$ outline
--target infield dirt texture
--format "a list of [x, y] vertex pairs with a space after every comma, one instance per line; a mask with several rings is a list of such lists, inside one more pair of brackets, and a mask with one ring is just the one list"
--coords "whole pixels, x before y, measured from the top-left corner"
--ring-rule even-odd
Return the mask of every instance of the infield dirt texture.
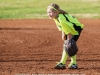
[[[79, 68], [76, 70], [67, 69], [63, 70], [58, 70], [54, 69], [54, 67], [59, 60], [61, 59], [62, 51], [62, 46], [63, 42], [61, 39], [61, 32], [59, 32], [55, 24], [52, 20], [46, 19], [33, 19], [29, 20], [0, 20], [0, 75], [35, 75], [33, 74], [40, 75], [38, 74], [44, 75], [44, 74], [46, 75], [51, 74], [51, 75], [55, 74], [58, 75], [62, 74], [69, 75], [100, 75], [100, 19], [80, 19], [81, 23], [83, 23], [85, 26], [84, 30], [83, 30], [79, 39], [77, 43], [79, 48], [79, 50], [77, 56], [77, 63]], [[70, 59], [69, 57], [66, 63], [66, 68], [69, 63], [70, 63]]]

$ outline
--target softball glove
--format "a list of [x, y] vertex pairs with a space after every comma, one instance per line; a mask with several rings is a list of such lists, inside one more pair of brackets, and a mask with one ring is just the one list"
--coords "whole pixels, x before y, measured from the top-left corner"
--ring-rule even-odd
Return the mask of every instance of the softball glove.
[[69, 57], [70, 55], [70, 57], [76, 55], [77, 51], [78, 53], [78, 48], [76, 42], [72, 39], [68, 40], [66, 40], [64, 44], [65, 50]]

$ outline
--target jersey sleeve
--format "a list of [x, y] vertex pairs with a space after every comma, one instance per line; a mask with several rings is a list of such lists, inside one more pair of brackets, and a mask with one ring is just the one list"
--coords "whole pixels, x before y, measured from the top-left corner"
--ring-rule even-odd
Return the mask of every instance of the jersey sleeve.
[[54, 20], [59, 31], [62, 31], [62, 28], [59, 22], [55, 19]]
[[60, 26], [56, 24], [59, 31], [63, 31], [62, 30]]

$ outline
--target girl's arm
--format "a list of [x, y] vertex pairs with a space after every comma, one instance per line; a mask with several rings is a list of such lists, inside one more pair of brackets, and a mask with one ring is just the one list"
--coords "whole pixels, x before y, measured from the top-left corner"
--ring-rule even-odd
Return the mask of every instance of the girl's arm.
[[65, 40], [67, 40], [67, 38], [66, 34], [62, 31], [62, 38], [63, 42]]
[[67, 47], [69, 45], [69, 41], [72, 37], [72, 35], [71, 34], [67, 34], [67, 39], [64, 41], [66, 44]]
[[66, 35], [62, 30], [62, 40], [69, 40], [73, 37], [72, 36], [69, 32], [69, 35], [68, 33], [66, 37]]
[[67, 34], [67, 40], [69, 40], [73, 37], [72, 36], [69, 32], [69, 34]]

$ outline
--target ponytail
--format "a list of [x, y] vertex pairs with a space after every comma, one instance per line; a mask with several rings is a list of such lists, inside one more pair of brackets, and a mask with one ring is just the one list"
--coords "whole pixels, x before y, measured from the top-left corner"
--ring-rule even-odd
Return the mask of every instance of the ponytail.
[[67, 12], [61, 9], [59, 10], [59, 14], [69, 14]]

